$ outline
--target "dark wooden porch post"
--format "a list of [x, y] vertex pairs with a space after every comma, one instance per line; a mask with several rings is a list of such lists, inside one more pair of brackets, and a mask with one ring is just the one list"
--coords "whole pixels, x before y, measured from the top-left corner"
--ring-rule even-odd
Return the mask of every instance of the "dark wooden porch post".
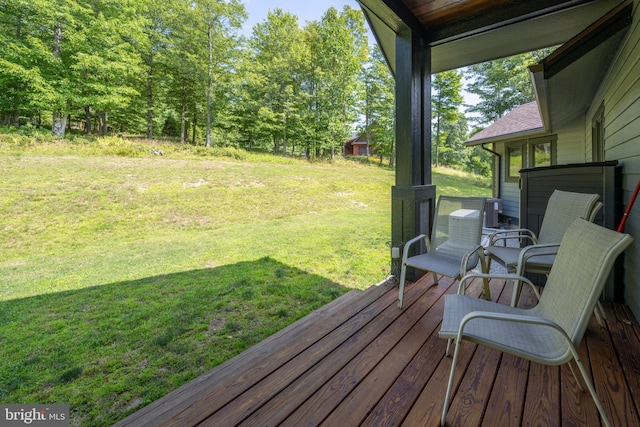
[[[397, 147], [396, 184], [392, 190], [392, 247], [402, 247], [406, 241], [420, 234], [429, 234], [434, 213], [435, 199], [435, 186], [431, 184], [431, 66], [430, 47], [419, 35], [409, 29], [397, 35], [396, 42], [396, 132]], [[400, 265], [398, 261], [392, 263], [392, 274], [400, 276]], [[416, 278], [409, 275], [409, 279]]]

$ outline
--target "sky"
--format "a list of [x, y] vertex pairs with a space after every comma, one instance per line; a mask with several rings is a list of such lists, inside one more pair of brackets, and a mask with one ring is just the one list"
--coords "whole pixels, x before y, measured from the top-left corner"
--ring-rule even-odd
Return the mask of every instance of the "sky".
[[307, 21], [320, 20], [323, 14], [332, 6], [341, 11], [346, 4], [353, 8], [359, 10], [360, 7], [356, 0], [243, 0], [248, 16], [243, 28], [243, 34], [250, 36], [252, 27], [256, 24], [262, 22], [266, 19], [268, 11], [272, 9], [279, 8], [298, 17], [300, 27], [304, 27]]

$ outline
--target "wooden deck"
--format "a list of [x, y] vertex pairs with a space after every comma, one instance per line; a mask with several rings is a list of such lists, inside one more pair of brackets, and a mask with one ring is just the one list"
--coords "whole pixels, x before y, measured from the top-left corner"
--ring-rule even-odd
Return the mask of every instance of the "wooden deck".
[[[362, 292], [352, 291], [206, 374], [124, 419], [118, 426], [224, 426], [243, 425], [410, 426], [439, 424], [451, 359], [444, 356], [446, 342], [436, 337], [443, 310], [443, 294], [456, 292], [457, 285], [445, 277], [433, 287], [430, 274], [407, 287], [403, 311], [396, 307], [397, 287], [381, 285]], [[600, 426], [600, 418], [589, 394], [578, 390], [568, 367], [549, 367], [525, 361], [465, 341], [461, 350], [454, 397], [447, 418], [448, 425], [460, 426], [559, 425]], [[585, 366], [592, 372], [596, 389], [614, 426], [640, 426], [640, 327], [626, 306], [605, 304], [607, 328], [600, 328], [593, 318], [580, 349]], [[503, 302], [510, 301], [511, 288], [498, 281], [491, 281], [492, 294]], [[481, 285], [474, 282], [469, 289], [469, 294], [480, 295]], [[521, 305], [532, 304], [531, 296], [523, 293]]]

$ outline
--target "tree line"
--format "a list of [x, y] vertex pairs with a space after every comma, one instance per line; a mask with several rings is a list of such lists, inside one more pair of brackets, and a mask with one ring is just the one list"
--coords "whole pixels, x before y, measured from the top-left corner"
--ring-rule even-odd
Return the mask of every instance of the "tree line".
[[265, 21], [255, 25], [250, 37], [241, 36], [239, 31], [247, 17], [244, 6], [239, 0], [94, 0], [81, 2], [74, 0], [5, 0], [0, 7], [0, 117], [3, 124], [16, 126], [25, 122], [40, 126], [49, 125], [55, 135], [62, 136], [72, 127], [103, 135], [110, 132], [145, 134], [150, 139], [161, 135], [178, 137], [181, 142], [240, 145], [249, 148], [269, 148], [282, 153], [305, 153], [309, 156], [335, 155], [353, 131], [353, 126], [366, 109], [372, 139], [379, 133], [388, 135], [392, 126], [393, 84], [389, 71], [376, 63], [382, 57], [371, 54], [362, 12], [346, 7], [341, 11], [330, 7], [319, 21], [314, 21], [301, 28], [297, 17], [279, 9], [271, 10]]
[[[362, 12], [346, 6], [340, 11], [330, 7], [319, 21], [312, 21], [301, 27], [296, 16], [278, 9], [271, 10], [265, 20], [255, 25], [249, 37], [239, 33], [247, 17], [243, 3], [239, 0], [4, 0], [0, 6], [0, 125], [48, 127], [59, 137], [70, 131], [104, 135], [110, 132], [143, 135], [147, 138], [172, 137], [183, 143], [232, 146], [272, 151], [280, 154], [330, 158], [341, 152], [344, 142], [356, 131], [365, 136], [375, 154], [393, 163], [395, 128], [395, 82], [379, 49], [370, 46]], [[473, 67], [465, 71], [452, 71], [434, 76], [434, 162], [486, 173], [488, 158], [479, 150], [465, 150], [459, 146], [468, 136], [469, 123], [462, 110], [462, 78], [473, 76], [479, 96], [489, 104], [496, 99], [496, 91], [480, 83], [488, 71]], [[485, 111], [479, 111], [484, 118], [492, 117]]]

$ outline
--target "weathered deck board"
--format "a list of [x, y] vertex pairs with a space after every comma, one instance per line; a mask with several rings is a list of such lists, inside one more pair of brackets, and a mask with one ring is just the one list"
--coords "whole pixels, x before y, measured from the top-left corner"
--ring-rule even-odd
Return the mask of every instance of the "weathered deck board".
[[523, 415], [522, 418], [524, 426], [543, 426], [562, 425], [559, 421], [561, 416], [560, 409], [561, 405], [560, 400], [561, 396], [560, 391], [560, 369], [555, 366], [545, 366], [535, 363], [529, 363], [529, 374]]
[[[493, 388], [488, 403], [486, 413], [482, 420], [482, 426], [517, 426], [521, 425], [528, 379], [529, 362], [511, 355], [502, 355], [495, 382], [502, 386]], [[528, 307], [535, 305], [535, 296], [527, 290], [522, 293], [519, 306]], [[511, 294], [510, 289], [506, 288], [500, 296], [500, 303], [510, 304]]]
[[[595, 404], [593, 404], [591, 396], [585, 388], [585, 392], [580, 391], [575, 379], [568, 366], [564, 366], [560, 368], [560, 388], [562, 421], [564, 425], [588, 426], [592, 425], [596, 426], [600, 426], [600, 417]], [[591, 363], [588, 356], [587, 347], [583, 341], [578, 349], [579, 355], [587, 372], [591, 371], [590, 365]], [[580, 384], [585, 387], [582, 377], [580, 379]], [[590, 380], [594, 381], [592, 375]]]
[[609, 304], [605, 305], [606, 321], [615, 348], [623, 370], [625, 379], [635, 406], [636, 412], [640, 414], [640, 326], [627, 306]]
[[639, 426], [637, 412], [625, 379], [609, 334], [608, 330], [604, 328], [600, 329], [595, 319], [591, 320], [589, 331], [584, 335], [587, 343], [594, 381], [594, 385], [612, 424], [624, 426]]
[[[351, 292], [274, 335], [233, 359], [126, 418], [118, 426], [165, 425], [185, 426], [280, 425], [341, 425], [392, 426], [439, 425], [445, 391], [452, 359], [445, 356], [446, 341], [437, 337], [443, 310], [444, 294], [457, 292], [457, 283], [445, 278], [434, 286], [430, 274], [406, 287], [404, 310], [396, 307], [397, 288], [387, 285], [374, 287], [364, 292]], [[454, 384], [454, 393], [447, 419], [449, 425], [479, 426], [573, 425], [600, 426], [600, 418], [588, 392], [580, 392], [569, 369], [538, 365], [466, 342], [461, 346]], [[605, 303], [607, 328], [602, 328], [593, 320], [579, 349], [587, 370], [592, 373], [597, 390], [614, 425], [640, 426], [640, 327], [627, 307]], [[495, 280], [490, 283], [492, 294], [506, 304], [510, 301], [511, 286]], [[483, 285], [477, 280], [469, 286], [467, 294], [479, 296]], [[520, 306], [534, 305], [531, 293], [523, 292]]]

